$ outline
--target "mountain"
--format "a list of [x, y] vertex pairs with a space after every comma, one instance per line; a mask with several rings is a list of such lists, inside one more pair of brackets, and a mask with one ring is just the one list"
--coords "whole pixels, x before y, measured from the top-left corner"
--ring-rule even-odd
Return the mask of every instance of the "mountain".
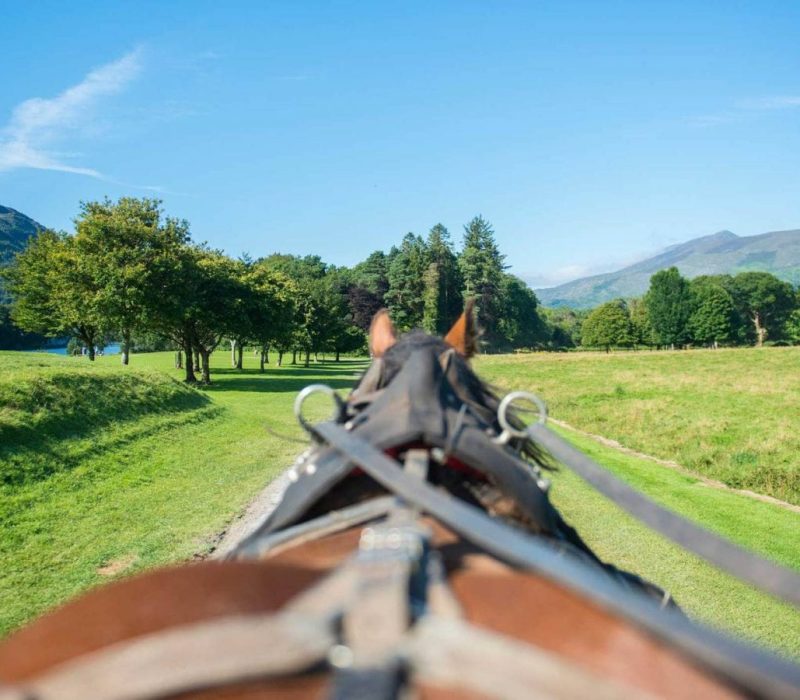
[[639, 296], [648, 290], [650, 277], [656, 272], [675, 265], [685, 277], [691, 278], [705, 274], [734, 274], [744, 271], [765, 271], [793, 284], [800, 284], [800, 229], [771, 232], [753, 236], [740, 237], [727, 230], [669, 247], [657, 255], [614, 272], [583, 278], [550, 288], [537, 289], [536, 294], [542, 304], [549, 307], [567, 306], [578, 308], [588, 308], [613, 299]]
[[25, 215], [13, 209], [0, 205], [0, 264], [8, 262], [14, 254], [22, 250], [30, 237], [44, 228], [42, 225]]

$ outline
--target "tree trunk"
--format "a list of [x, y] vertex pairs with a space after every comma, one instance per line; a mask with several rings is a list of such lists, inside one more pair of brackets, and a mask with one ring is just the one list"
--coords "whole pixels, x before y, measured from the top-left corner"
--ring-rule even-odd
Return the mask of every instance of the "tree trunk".
[[269, 347], [267, 344], [264, 349], [265, 360], [266, 364], [269, 364]]
[[231, 366], [235, 368], [236, 366], [236, 340], [230, 340], [231, 356]]
[[129, 359], [131, 343], [131, 336], [130, 332], [123, 332], [123, 341], [121, 349], [122, 363], [124, 366], [129, 364]]
[[210, 373], [210, 364], [209, 360], [210, 354], [205, 348], [201, 348], [200, 353], [202, 364], [202, 382], [205, 384], [211, 384]]
[[295, 348], [292, 352], [292, 364], [295, 365], [297, 364], [297, 351]]
[[305, 354], [305, 359], [304, 366], [309, 368], [310, 364], [310, 351], [306, 349]]
[[340, 360], [340, 351], [338, 350], [336, 350], [335, 355], [335, 362], [339, 362]]
[[243, 352], [244, 348], [243, 344], [239, 344], [237, 351], [236, 366], [237, 370], [243, 370]]
[[260, 355], [260, 371], [262, 374], [265, 370], [265, 354], [263, 348], [262, 349]]
[[761, 318], [759, 313], [754, 313], [752, 319], [754, 323], [757, 338], [756, 345], [758, 347], [762, 347], [766, 336], [766, 329], [761, 323]]
[[193, 349], [194, 357], [194, 370], [195, 372], [199, 372], [201, 370], [200, 355], [199, 351], [197, 349]]
[[93, 342], [88, 344], [87, 349], [90, 362], [95, 360], [95, 346]]
[[193, 349], [190, 342], [187, 341], [184, 345], [184, 349], [186, 361], [185, 362], [185, 383], [194, 383], [197, 381], [194, 368], [193, 355]]
[[178, 349], [175, 356], [175, 369], [183, 369], [183, 355], [182, 350]]
[[283, 350], [279, 350], [278, 353], [278, 366], [280, 366], [282, 365], [283, 353], [284, 355]]

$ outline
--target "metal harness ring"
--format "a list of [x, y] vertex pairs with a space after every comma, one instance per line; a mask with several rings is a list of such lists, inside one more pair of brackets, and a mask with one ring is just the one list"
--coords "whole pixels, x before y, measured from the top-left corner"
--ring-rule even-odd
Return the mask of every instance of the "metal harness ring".
[[299, 392], [294, 403], [294, 412], [297, 419], [302, 428], [313, 437], [316, 436], [313, 427], [304, 417], [302, 410], [304, 402], [312, 395], [316, 393], [323, 393], [332, 398], [335, 406], [335, 410], [329, 419], [337, 421], [341, 418], [344, 407], [344, 403], [340, 396], [330, 386], [323, 384], [313, 384], [306, 387]]
[[536, 422], [543, 425], [547, 422], [547, 407], [544, 401], [534, 393], [525, 391], [514, 391], [506, 395], [501, 401], [497, 410], [497, 416], [502, 432], [496, 441], [505, 444], [512, 438], [524, 439], [529, 437], [528, 426], [522, 429], [516, 428], [512, 426], [508, 419], [508, 409], [514, 402], [520, 399], [525, 399], [536, 405], [539, 411], [539, 416]]

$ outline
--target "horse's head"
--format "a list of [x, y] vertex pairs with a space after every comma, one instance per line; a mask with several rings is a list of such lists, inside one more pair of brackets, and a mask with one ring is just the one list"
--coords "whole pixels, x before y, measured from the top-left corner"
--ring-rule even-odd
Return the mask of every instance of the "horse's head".
[[[374, 317], [370, 328], [369, 341], [372, 363], [351, 394], [349, 404], [361, 417], [356, 422], [371, 423], [374, 428], [363, 427], [369, 432], [381, 428], [393, 436], [383, 443], [388, 445], [398, 438], [435, 444], [442, 438], [451, 441], [458, 438], [458, 428], [465, 420], [497, 435], [501, 433], [497, 415], [500, 400], [494, 390], [479, 378], [470, 364], [470, 359], [477, 351], [479, 334], [474, 311], [474, 304], [471, 300], [443, 339], [417, 330], [398, 336], [387, 311], [382, 309]], [[515, 438], [510, 445], [541, 463], [541, 453], [530, 440]], [[519, 427], [523, 424], [509, 411], [508, 420]]]

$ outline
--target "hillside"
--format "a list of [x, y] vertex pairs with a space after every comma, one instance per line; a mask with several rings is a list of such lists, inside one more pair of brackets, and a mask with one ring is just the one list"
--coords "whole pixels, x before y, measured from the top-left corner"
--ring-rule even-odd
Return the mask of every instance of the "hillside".
[[660, 270], [674, 265], [688, 278], [704, 274], [732, 274], [751, 270], [766, 271], [794, 284], [800, 284], [800, 229], [772, 232], [754, 236], [740, 237], [729, 231], [723, 231], [670, 247], [657, 255], [624, 268], [618, 271], [575, 280], [555, 287], [535, 290], [537, 295], [543, 305], [552, 307], [563, 306], [586, 308], [617, 298], [639, 296], [648, 289], [650, 276]]
[[0, 205], [0, 264], [7, 262], [16, 253], [24, 248], [29, 238], [45, 227], [29, 217], [11, 208]]

